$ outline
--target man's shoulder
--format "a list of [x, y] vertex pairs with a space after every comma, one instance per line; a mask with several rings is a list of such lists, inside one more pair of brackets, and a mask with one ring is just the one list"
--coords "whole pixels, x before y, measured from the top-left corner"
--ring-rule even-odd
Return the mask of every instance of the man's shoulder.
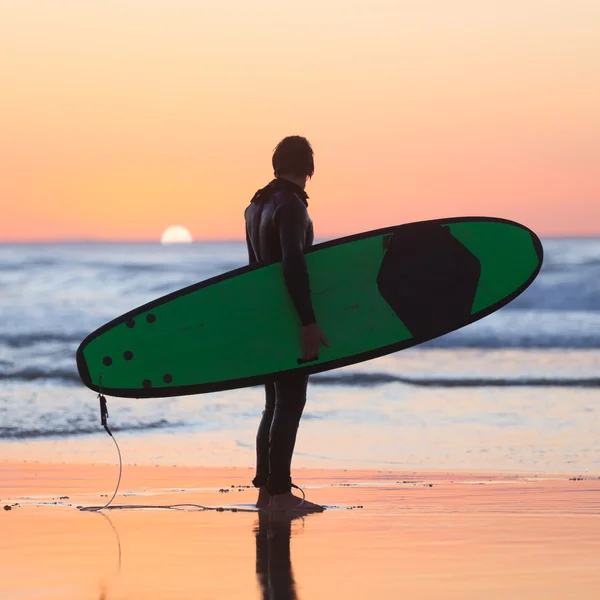
[[292, 190], [286, 189], [278, 189], [273, 191], [270, 199], [274, 204], [277, 210], [290, 211], [303, 214], [307, 212], [306, 204], [297, 193]]

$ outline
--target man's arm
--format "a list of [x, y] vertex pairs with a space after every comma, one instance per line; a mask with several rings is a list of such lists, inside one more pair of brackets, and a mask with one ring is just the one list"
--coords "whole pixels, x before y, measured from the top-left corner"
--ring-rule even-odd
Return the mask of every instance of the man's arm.
[[283, 265], [283, 272], [287, 287], [303, 326], [307, 326], [316, 323], [311, 297], [309, 279], [304, 252], [304, 247], [306, 236], [307, 213], [304, 207], [297, 199], [285, 203], [280, 207], [278, 223]]
[[257, 264], [258, 260], [255, 253], [251, 243], [251, 241], [246, 227], [246, 238], [247, 246], [249, 261], [249, 265]]

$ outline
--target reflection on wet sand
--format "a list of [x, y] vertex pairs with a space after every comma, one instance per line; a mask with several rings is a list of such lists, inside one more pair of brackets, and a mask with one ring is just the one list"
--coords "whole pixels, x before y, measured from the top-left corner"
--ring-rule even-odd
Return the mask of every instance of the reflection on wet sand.
[[264, 600], [294, 600], [298, 598], [291, 560], [290, 547], [293, 521], [300, 519], [303, 521], [311, 515], [300, 515], [287, 512], [282, 513], [265, 511], [261, 511], [253, 529], [256, 537], [256, 575]]
[[[263, 600], [297, 600], [298, 596], [292, 567], [290, 550], [292, 531], [292, 522], [297, 521], [302, 523], [302, 530], [306, 518], [314, 513], [299, 514], [290, 512], [258, 511], [258, 518], [253, 527], [256, 544], [256, 573]], [[121, 576], [122, 558], [122, 550], [119, 532], [112, 521], [106, 514], [100, 512], [96, 513], [106, 520], [115, 534], [116, 548], [118, 559], [118, 572]], [[106, 585], [102, 582], [99, 600], [108, 600]]]
[[119, 574], [121, 573], [122, 563], [122, 552], [120, 536], [118, 531], [111, 519], [106, 514], [101, 512], [96, 512], [98, 513], [93, 513], [99, 515], [105, 519], [109, 524], [115, 534], [118, 551], [118, 570]]

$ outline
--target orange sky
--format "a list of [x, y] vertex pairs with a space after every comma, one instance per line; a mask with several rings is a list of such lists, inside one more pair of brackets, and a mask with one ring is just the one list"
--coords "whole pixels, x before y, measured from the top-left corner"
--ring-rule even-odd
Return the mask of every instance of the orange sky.
[[165, 0], [24, 0], [2, 4], [0, 29], [0, 241], [83, 239], [157, 240], [168, 225], [185, 225], [196, 239], [239, 238], [243, 235], [243, 210], [255, 190], [270, 180], [272, 147], [287, 134], [308, 136], [315, 150], [316, 174], [307, 187], [317, 237], [331, 237], [420, 219], [476, 214], [513, 218], [546, 235], [599, 234], [600, 228], [600, 4], [597, 0], [507, 0], [501, 3], [476, 0], [306, 0], [300, 4], [269, 0], [206, 2]]

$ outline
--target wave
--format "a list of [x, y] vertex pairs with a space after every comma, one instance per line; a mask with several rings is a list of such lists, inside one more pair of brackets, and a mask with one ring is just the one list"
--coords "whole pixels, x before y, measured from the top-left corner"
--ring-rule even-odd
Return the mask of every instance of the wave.
[[0, 263], [0, 272], [22, 272], [26, 269], [30, 269], [38, 267], [44, 268], [61, 266], [61, 261], [49, 258], [48, 259], [42, 258], [32, 260], [26, 260], [21, 262], [9, 263]]
[[[0, 439], [23, 439], [57, 437], [68, 437], [73, 436], [95, 434], [103, 431], [98, 424], [82, 425], [76, 425], [66, 428], [48, 428], [44, 427], [34, 428], [6, 427], [0, 427]], [[174, 423], [164, 419], [161, 419], [147, 423], [137, 423], [118, 425], [111, 425], [111, 431], [116, 432], [121, 432], [160, 429], [175, 427], [181, 427], [185, 423], [178, 422]]]
[[459, 329], [460, 337], [454, 332], [421, 344], [419, 348], [471, 349], [494, 350], [506, 349], [541, 350], [549, 350], [553, 349], [560, 350], [585, 350], [600, 349], [600, 337], [591, 335], [584, 337], [580, 335], [547, 336], [535, 335], [518, 337], [515, 335], [511, 337], [475, 336], [465, 335]]
[[524, 309], [552, 311], [558, 313], [572, 311], [580, 311], [596, 313], [600, 311], [600, 274], [593, 278], [577, 277], [569, 277], [565, 276], [556, 281], [550, 281], [542, 276], [527, 290], [503, 309], [505, 311]]
[[393, 383], [400, 383], [413, 386], [432, 387], [573, 387], [600, 388], [600, 378], [551, 378], [547, 377], [533, 378], [412, 378], [383, 373], [356, 373], [344, 375], [340, 374], [316, 375], [311, 376], [311, 382], [320, 385], [337, 385], [357, 387], [371, 387]]
[[[576, 378], [529, 377], [499, 378], [482, 377], [474, 378], [415, 378], [387, 373], [367, 372], [342, 374], [333, 372], [325, 374], [316, 374], [311, 376], [311, 382], [315, 385], [329, 386], [333, 385], [355, 387], [374, 387], [394, 383], [423, 387], [569, 387], [600, 388], [600, 377]], [[50, 372], [31, 368], [11, 373], [0, 374], [0, 381], [51, 381], [71, 385], [83, 385], [76, 371], [65, 369]]]
[[81, 384], [81, 380], [76, 371], [67, 369], [59, 369], [51, 371], [47, 371], [42, 369], [32, 368], [26, 368], [21, 370], [4, 373], [0, 373], [0, 381], [24, 381], [28, 382], [41, 380], [62, 382], [68, 384]]
[[12, 348], [25, 348], [29, 346], [33, 346], [39, 343], [80, 343], [87, 335], [87, 333], [75, 333], [67, 334], [56, 332], [47, 332], [41, 333], [38, 332], [34, 333], [4, 334], [0, 337], [0, 345], [5, 345]]
[[[506, 312], [506, 308], [478, 322], [422, 344], [420, 348], [517, 349], [600, 349], [600, 316], [596, 313], [583, 312], [559, 313], [552, 311], [527, 310]], [[13, 349], [34, 349], [37, 344], [63, 344], [71, 346], [80, 344], [94, 327], [90, 327], [89, 331], [77, 331], [66, 333], [60, 331], [28, 332], [3, 334], [0, 329], [0, 348], [4, 346]]]

